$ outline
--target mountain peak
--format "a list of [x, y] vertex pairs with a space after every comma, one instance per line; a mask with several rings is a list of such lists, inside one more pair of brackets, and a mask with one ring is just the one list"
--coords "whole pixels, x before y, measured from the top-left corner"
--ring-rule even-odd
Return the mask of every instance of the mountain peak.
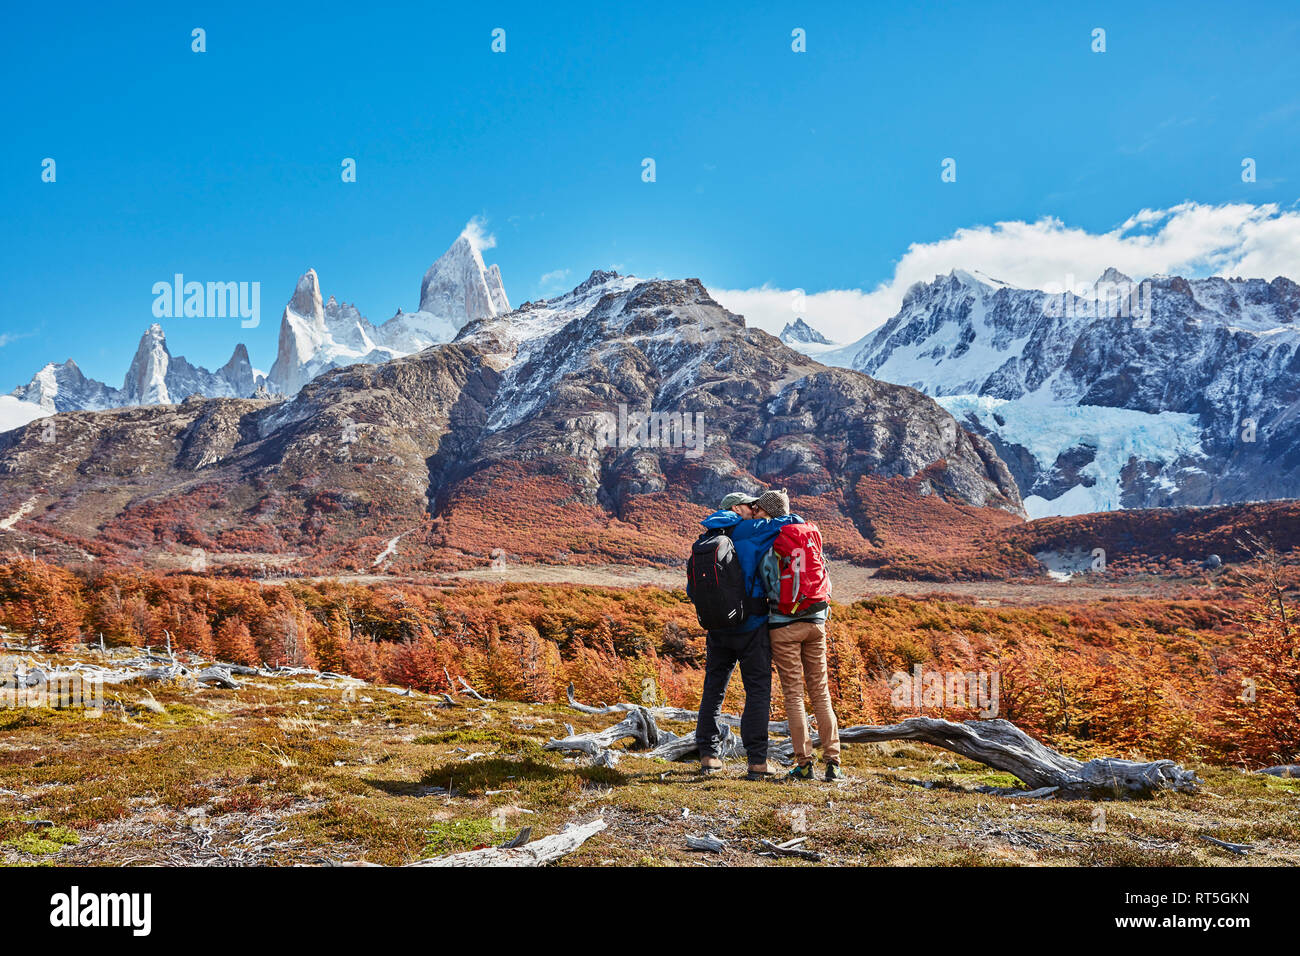
[[463, 234], [427, 270], [421, 284], [419, 310], [440, 318], [449, 319], [459, 328], [474, 320], [493, 316], [510, 311], [499, 268], [486, 266], [478, 247], [467, 235]]
[[615, 271], [611, 270], [594, 269], [586, 279], [573, 290], [573, 294], [581, 294], [589, 291], [614, 279], [620, 278], [620, 274]]
[[171, 364], [171, 357], [161, 325], [154, 322], [141, 337], [136, 353], [126, 374], [122, 390], [128, 405], [171, 404], [171, 399], [166, 382], [167, 373]]
[[1130, 277], [1120, 272], [1115, 267], [1108, 267], [1097, 280], [1096, 285], [1112, 284], [1119, 285], [1131, 285], [1133, 281]]
[[797, 343], [804, 344], [816, 344], [829, 345], [833, 344], [829, 339], [805, 322], [803, 318], [799, 317], [792, 323], [787, 323], [778, 338], [787, 344]]
[[309, 268], [299, 279], [289, 305], [291, 310], [301, 316], [311, 318], [318, 318], [323, 316], [324, 309], [317, 274], [313, 268]]

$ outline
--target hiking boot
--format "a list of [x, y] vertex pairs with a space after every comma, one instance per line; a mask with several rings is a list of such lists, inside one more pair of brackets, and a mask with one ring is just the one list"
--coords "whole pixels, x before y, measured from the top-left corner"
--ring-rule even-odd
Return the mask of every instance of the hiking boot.
[[746, 779], [752, 781], [758, 781], [771, 779], [773, 775], [766, 763], [759, 765], [749, 764]]
[[711, 773], [719, 771], [723, 768], [723, 764], [721, 760], [715, 757], [705, 757], [701, 759], [700, 770], [701, 773]]
[[786, 776], [787, 780], [811, 780], [814, 776], [812, 760], [803, 764], [799, 764], [789, 771]]
[[824, 779], [829, 782], [845, 780], [845, 775], [838, 762], [833, 762], [826, 765]]

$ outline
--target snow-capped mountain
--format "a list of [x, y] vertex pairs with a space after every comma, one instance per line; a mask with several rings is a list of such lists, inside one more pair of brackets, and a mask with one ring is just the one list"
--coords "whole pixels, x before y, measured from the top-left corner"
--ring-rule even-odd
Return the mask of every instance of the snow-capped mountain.
[[122, 391], [122, 405], [169, 404], [179, 402], [192, 395], [208, 397], [249, 397], [264, 380], [263, 376], [252, 368], [246, 347], [241, 343], [236, 346], [230, 360], [215, 372], [191, 364], [182, 356], [173, 357], [167, 347], [163, 330], [156, 322], [144, 334], [127, 374]]
[[858, 342], [820, 358], [927, 392], [961, 421], [987, 435], [1016, 475], [1029, 515], [1072, 514], [1121, 508], [1196, 505], [1300, 496], [1300, 286], [1290, 280], [1153, 277], [1140, 284], [1112, 269], [1102, 275], [1087, 296], [1018, 288], [962, 270], [911, 287], [898, 314]]
[[836, 344], [806, 322], [803, 318], [799, 317], [793, 322], [787, 323], [778, 337], [786, 345], [806, 355], [819, 357], [837, 348]]
[[807, 323], [801, 317], [792, 323], [787, 323], [779, 336], [780, 340], [788, 345], [805, 344], [832, 345], [831, 341]]
[[318, 276], [311, 268], [300, 278], [282, 315], [277, 356], [269, 376], [253, 368], [246, 346], [238, 344], [229, 362], [214, 372], [170, 354], [162, 327], [155, 322], [143, 335], [121, 389], [85, 376], [73, 360], [45, 365], [26, 386], [20, 386], [0, 402], [0, 433], [54, 412], [103, 410], [127, 406], [177, 403], [192, 395], [250, 398], [261, 389], [291, 397], [321, 372], [356, 363], [376, 364], [452, 340], [469, 323], [511, 312], [498, 266], [485, 266], [479, 246], [466, 232], [426, 272], [421, 283], [418, 311], [400, 312], [376, 327], [352, 305], [322, 298]]
[[785, 327], [777, 337], [792, 349], [822, 361], [822, 357], [841, 347], [800, 318], [790, 323], [785, 323]]
[[41, 414], [78, 410], [102, 410], [122, 405], [120, 391], [97, 380], [87, 378], [71, 358], [62, 363], [49, 363], [38, 372], [27, 385], [16, 388], [11, 394], [13, 398], [41, 409]]
[[333, 296], [323, 303], [317, 273], [310, 269], [300, 279], [282, 316], [277, 357], [267, 381], [270, 391], [291, 396], [323, 371], [356, 363], [374, 364], [450, 341], [469, 322], [511, 311], [497, 265], [487, 267], [476, 244], [464, 234], [427, 270], [421, 283], [419, 310], [412, 312], [399, 311], [382, 325], [371, 324], [352, 304], [340, 304]]
[[10, 395], [20, 402], [34, 406], [43, 415], [66, 411], [101, 410], [135, 405], [175, 403], [195, 394], [211, 397], [249, 397], [264, 379], [251, 366], [246, 348], [241, 344], [236, 347], [229, 362], [215, 373], [191, 364], [182, 356], [171, 356], [162, 327], [154, 322], [142, 337], [121, 389], [114, 388], [84, 375], [73, 360], [45, 366], [27, 385], [15, 389]]

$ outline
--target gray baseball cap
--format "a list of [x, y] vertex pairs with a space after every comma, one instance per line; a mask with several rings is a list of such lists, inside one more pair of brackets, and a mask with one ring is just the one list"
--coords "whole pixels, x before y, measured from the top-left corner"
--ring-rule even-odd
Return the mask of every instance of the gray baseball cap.
[[725, 496], [722, 500], [720, 506], [720, 510], [732, 510], [735, 505], [749, 505], [754, 503], [758, 499], [753, 496], [739, 492], [734, 492]]

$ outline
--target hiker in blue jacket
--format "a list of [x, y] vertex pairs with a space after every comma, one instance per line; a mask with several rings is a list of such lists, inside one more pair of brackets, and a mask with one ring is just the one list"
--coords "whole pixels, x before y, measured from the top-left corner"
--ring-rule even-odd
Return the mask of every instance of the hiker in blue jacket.
[[706, 530], [725, 530], [730, 536], [743, 572], [747, 595], [746, 618], [737, 628], [707, 630], [705, 674], [696, 732], [702, 772], [712, 772], [722, 768], [717, 746], [727, 730], [719, 721], [727, 688], [734, 668], [739, 664], [746, 697], [740, 725], [741, 738], [748, 757], [748, 779], [757, 780], [772, 776], [767, 763], [772, 660], [767, 625], [767, 595], [760, 573], [761, 563], [782, 525], [803, 521], [796, 515], [763, 519], [752, 519], [752, 505], [758, 498], [738, 492], [725, 496], [718, 510], [700, 522]]

